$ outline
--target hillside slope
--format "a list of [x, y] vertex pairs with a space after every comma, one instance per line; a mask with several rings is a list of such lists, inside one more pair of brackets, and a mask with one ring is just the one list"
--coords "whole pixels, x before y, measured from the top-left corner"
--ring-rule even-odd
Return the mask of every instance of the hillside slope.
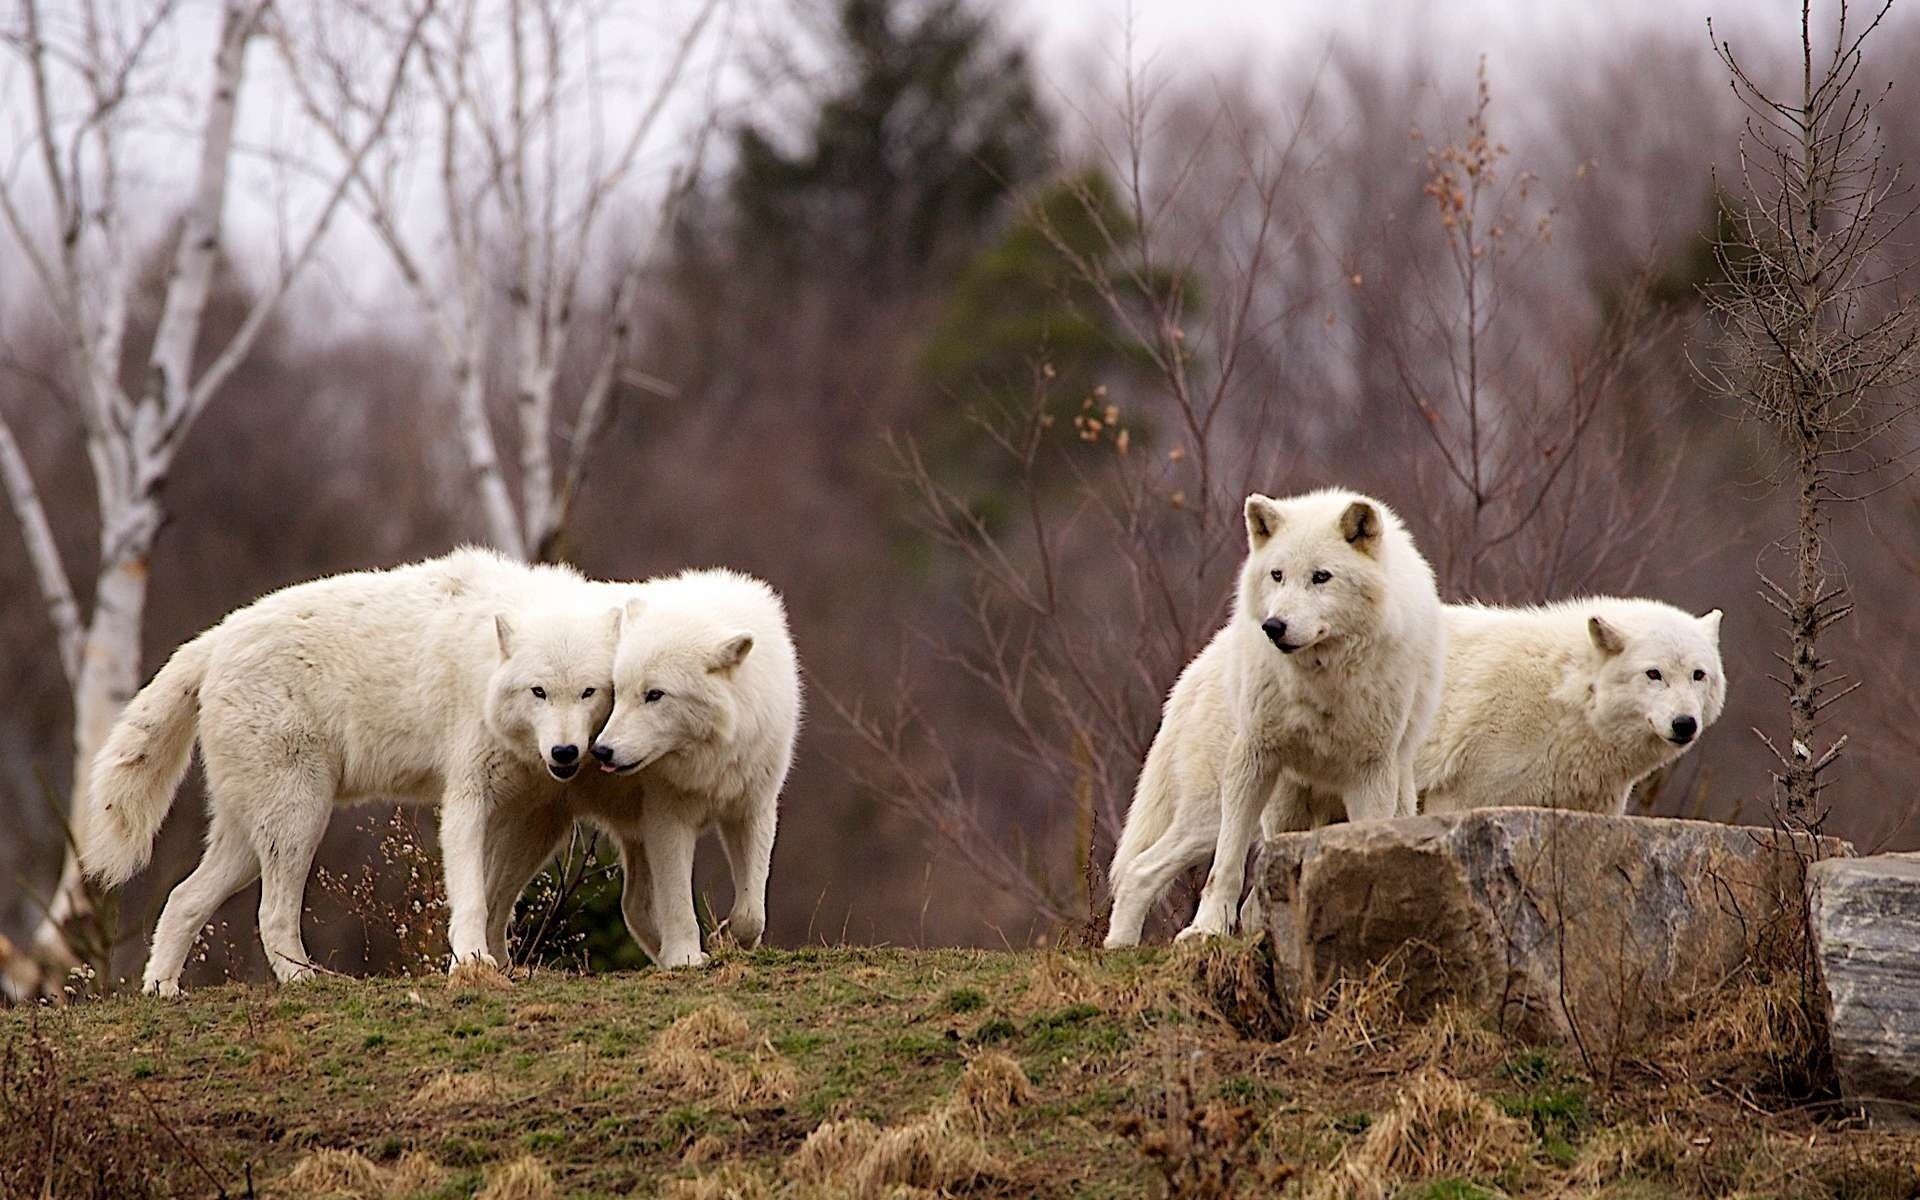
[[1835, 1106], [1792, 1096], [1790, 1031], [1767, 989], [1733, 990], [1640, 1060], [1586, 1066], [1571, 1054], [1509, 1044], [1475, 1018], [1446, 1010], [1422, 1022], [1401, 1020], [1385, 985], [1350, 985], [1297, 1010], [1272, 1005], [1259, 948], [1231, 943], [1200, 951], [1146, 950], [1120, 955], [825, 948], [727, 953], [699, 972], [447, 980], [324, 980], [300, 989], [222, 986], [173, 1003], [121, 997], [63, 1009], [0, 1012], [0, 1195], [15, 1196], [269, 1195], [274, 1196], [884, 1196], [903, 1184], [966, 1196], [1165, 1195], [1169, 1178], [1195, 1195], [1272, 1194], [1733, 1196], [1912, 1196], [1920, 1138], [1859, 1127]]

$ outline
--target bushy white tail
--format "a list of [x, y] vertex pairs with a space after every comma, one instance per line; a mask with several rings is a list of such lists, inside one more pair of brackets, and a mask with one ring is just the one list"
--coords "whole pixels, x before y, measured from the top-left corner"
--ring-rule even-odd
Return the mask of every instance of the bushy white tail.
[[1172, 824], [1174, 813], [1172, 782], [1168, 777], [1171, 769], [1171, 741], [1164, 726], [1161, 733], [1152, 744], [1136, 785], [1134, 797], [1108, 873], [1110, 887], [1129, 862], [1157, 842]]
[[110, 885], [121, 884], [147, 865], [155, 838], [189, 765], [199, 718], [199, 691], [210, 655], [210, 634], [204, 634], [178, 649], [156, 676], [130, 702], [94, 760], [85, 814], [78, 831], [82, 863], [88, 874]]

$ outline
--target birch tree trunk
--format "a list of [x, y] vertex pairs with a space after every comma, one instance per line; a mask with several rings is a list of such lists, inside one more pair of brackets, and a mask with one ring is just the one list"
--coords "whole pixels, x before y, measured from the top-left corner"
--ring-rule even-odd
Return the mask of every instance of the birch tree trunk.
[[[76, 122], [55, 110], [51, 46], [42, 33], [38, 0], [25, 0], [25, 37], [18, 45], [30, 71], [45, 187], [53, 198], [57, 228], [48, 236], [35, 229], [6, 183], [0, 183], [0, 217], [19, 243], [60, 320], [97, 498], [100, 533], [91, 611], [84, 623], [18, 440], [0, 417], [0, 469], [60, 644], [74, 709], [69, 829], [60, 877], [34, 938], [36, 971], [9, 964], [5, 987], [16, 998], [33, 991], [58, 995], [66, 972], [86, 959], [101, 973], [112, 941], [93, 918], [98, 911], [74, 853], [95, 755], [139, 683], [150, 555], [167, 516], [160, 495], [191, 425], [254, 346], [280, 300], [312, 258], [366, 153], [383, 133], [431, 1], [419, 9], [388, 74], [383, 102], [369, 107], [365, 132], [343, 146], [344, 165], [303, 237], [292, 243], [276, 277], [255, 300], [234, 334], [196, 378], [195, 355], [215, 274], [247, 47], [273, 0], [226, 0], [218, 33], [192, 186], [182, 217], [142, 389], [130, 397], [118, 382], [133, 263], [119, 233], [128, 198], [119, 188], [121, 114], [153, 34], [174, 12], [174, 0], [158, 0], [130, 38], [102, 38], [90, 19], [82, 49], [59, 54], [83, 80], [93, 110]], [[98, 164], [97, 175], [80, 176], [90, 155]], [[116, 62], [107, 59], [109, 45], [124, 51]]]

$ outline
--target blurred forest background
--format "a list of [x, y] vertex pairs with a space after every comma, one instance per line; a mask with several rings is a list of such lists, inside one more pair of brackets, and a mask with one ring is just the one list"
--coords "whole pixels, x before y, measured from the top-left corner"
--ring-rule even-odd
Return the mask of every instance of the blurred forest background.
[[[1699, 747], [1637, 798], [1642, 812], [1766, 821], [1772, 761], [1753, 732], [1786, 728], [1772, 655], [1786, 644], [1755, 578], [1794, 521], [1774, 435], [1700, 382], [1720, 331], [1701, 292], [1720, 283], [1712, 244], [1738, 203], [1740, 110], [1700, 15], [1656, 4], [1631, 19], [1478, 27], [1424, 6], [1377, 4], [1315, 34], [1155, 54], [1118, 3], [1090, 14], [1074, 48], [1036, 56], [1026, 8], [960, 0], [779, 0], [625, 6], [598, 0], [442, 0], [435, 6], [12, 1], [0, 10], [0, 176], [22, 237], [0, 238], [0, 414], [12, 431], [15, 513], [0, 518], [0, 931], [24, 944], [56, 888], [84, 664], [49, 615], [44, 560], [14, 485], [30, 478], [84, 625], [100, 580], [139, 578], [136, 682], [229, 609], [290, 582], [489, 542], [622, 579], [710, 563], [756, 572], [784, 592], [807, 674], [810, 717], [782, 806], [768, 937], [993, 946], [1072, 936], [1106, 901], [1101, 877], [1167, 687], [1223, 616], [1241, 546], [1240, 498], [1338, 483], [1376, 493], [1404, 514], [1452, 598], [1520, 602], [1612, 591], [1723, 610], [1730, 705]], [[1828, 828], [1872, 849], [1915, 848], [1920, 487], [1894, 462], [1833, 511], [1834, 564], [1858, 608], [1827, 648], [1861, 687], [1834, 714], [1851, 739], [1830, 780]], [[341, 971], [394, 966], [407, 939], [344, 902], [355, 885], [400, 895], [406, 868], [380, 865], [389, 812], [339, 814], [310, 894], [309, 945]], [[1890, 161], [1920, 169], [1920, 24], [1898, 9], [1868, 43], [1862, 87], [1898, 83], [1880, 110]], [[198, 854], [198, 780], [173, 810], [151, 869], [123, 891], [114, 971], [132, 971], [160, 900]], [[245, 70], [224, 215], [195, 206], [216, 42]], [[1756, 75], [1797, 86], [1796, 29], [1743, 3], [1714, 23]], [[244, 892], [191, 972], [264, 975]], [[88, 356], [69, 333], [123, 279], [123, 329]], [[131, 414], [135, 469], [110, 462], [115, 413]], [[169, 301], [174, 281], [205, 267], [204, 311]], [[125, 394], [90, 426], [88, 387]], [[1910, 228], [1881, 248], [1898, 267], [1914, 257]], [[69, 250], [85, 303], [62, 299]], [[198, 315], [183, 353], [164, 332]], [[726, 901], [716, 852], [701, 879]]]

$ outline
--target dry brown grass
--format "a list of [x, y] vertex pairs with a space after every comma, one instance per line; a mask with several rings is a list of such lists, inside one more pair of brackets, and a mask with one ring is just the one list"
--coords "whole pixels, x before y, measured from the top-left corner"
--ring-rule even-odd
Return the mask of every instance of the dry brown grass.
[[285, 1183], [288, 1194], [310, 1200], [381, 1200], [388, 1192], [379, 1166], [356, 1151], [324, 1148], [310, 1152], [299, 1161], [287, 1175]]
[[275, 1029], [263, 1034], [258, 1043], [258, 1051], [250, 1066], [251, 1073], [257, 1078], [264, 1079], [284, 1077], [297, 1072], [301, 1067], [303, 1059], [291, 1035], [285, 1029]]
[[549, 1171], [538, 1159], [530, 1155], [524, 1155], [508, 1163], [487, 1170], [485, 1187], [478, 1194], [475, 1200], [557, 1200], [560, 1194]]
[[771, 1200], [780, 1193], [764, 1173], [730, 1162], [711, 1172], [688, 1179], [668, 1180], [660, 1193], [668, 1200]]
[[647, 1077], [683, 1098], [713, 1100], [730, 1110], [775, 1105], [793, 1098], [798, 1078], [791, 1064], [763, 1039], [739, 1062], [715, 1054], [720, 1049], [738, 1050], [748, 1044], [752, 1035], [745, 1017], [730, 1006], [715, 1004], [684, 1016], [656, 1035], [647, 1052]]
[[476, 960], [467, 960], [452, 967], [447, 976], [447, 989], [451, 992], [497, 993], [511, 991], [513, 984], [504, 970]]
[[1568, 1182], [1579, 1187], [1597, 1188], [1642, 1175], [1667, 1178], [1689, 1153], [1688, 1140], [1669, 1125], [1657, 1124], [1612, 1128], [1601, 1131], [1582, 1149], [1569, 1175]]
[[1711, 992], [1690, 999], [1681, 1009], [1695, 1016], [1675, 1021], [1650, 1056], [1684, 1079], [1713, 1082], [1718, 1085], [1761, 1089], [1782, 1098], [1798, 1099], [1830, 1092], [1834, 1081], [1818, 999], [1806, 996], [1797, 977], [1782, 973], [1764, 981], [1741, 978]]
[[1427, 1070], [1414, 1077], [1399, 1093], [1392, 1107], [1370, 1127], [1361, 1143], [1345, 1156], [1331, 1182], [1335, 1191], [1365, 1197], [1386, 1195], [1389, 1182], [1457, 1177], [1486, 1177], [1498, 1174], [1526, 1153], [1529, 1143], [1528, 1129], [1471, 1087], [1437, 1070]]
[[416, 1111], [428, 1112], [471, 1107], [495, 1099], [501, 1092], [498, 1078], [485, 1071], [458, 1073], [449, 1070], [441, 1073], [416, 1090], [409, 1101], [409, 1108]]
[[972, 1058], [961, 1078], [957, 1092], [946, 1104], [957, 1115], [964, 1116], [981, 1130], [993, 1128], [1019, 1108], [1031, 1104], [1035, 1090], [1017, 1059], [998, 1051], [987, 1051]]
[[943, 1106], [930, 1114], [902, 1124], [883, 1127], [861, 1119], [825, 1122], [813, 1131], [787, 1161], [783, 1170], [793, 1182], [852, 1200], [875, 1200], [898, 1195], [902, 1187], [944, 1193], [970, 1187], [986, 1179], [999, 1178], [1005, 1171], [953, 1107]]
[[305, 1200], [397, 1200], [433, 1190], [444, 1180], [447, 1172], [426, 1155], [414, 1151], [404, 1155], [391, 1167], [382, 1167], [355, 1150], [321, 1149], [306, 1154], [287, 1175], [278, 1194]]

